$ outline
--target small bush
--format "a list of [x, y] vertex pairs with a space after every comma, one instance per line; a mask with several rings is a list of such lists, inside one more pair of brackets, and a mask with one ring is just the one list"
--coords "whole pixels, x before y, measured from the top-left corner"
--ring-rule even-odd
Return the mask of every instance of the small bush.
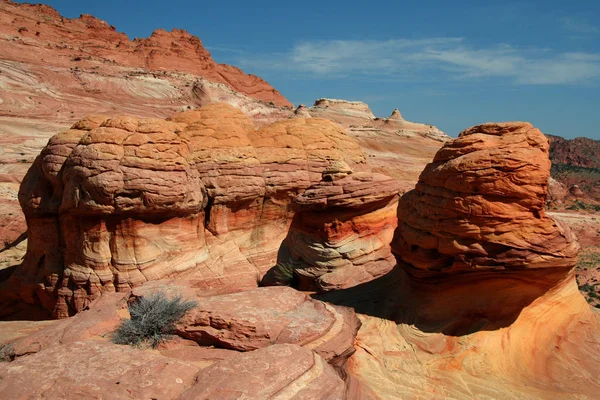
[[140, 298], [129, 305], [130, 319], [121, 321], [121, 324], [114, 333], [112, 339], [113, 343], [140, 346], [144, 343], [148, 344], [154, 349], [162, 342], [174, 331], [175, 323], [183, 317], [185, 313], [197, 305], [195, 301], [182, 300], [180, 296], [169, 299], [163, 292], [158, 292], [149, 296]]
[[6, 343], [8, 344], [0, 345], [0, 362], [8, 362], [13, 360], [15, 356], [15, 354], [13, 346], [11, 343]]

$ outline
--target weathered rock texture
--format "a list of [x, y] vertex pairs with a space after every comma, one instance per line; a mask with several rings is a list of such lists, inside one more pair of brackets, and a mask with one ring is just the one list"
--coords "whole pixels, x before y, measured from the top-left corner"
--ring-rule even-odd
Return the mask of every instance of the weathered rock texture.
[[[100, 60], [123, 66], [149, 69], [155, 71], [177, 71], [202, 76], [213, 82], [226, 84], [237, 91], [267, 102], [271, 101], [278, 105], [292, 106], [286, 99], [266, 82], [257, 76], [244, 74], [240, 69], [224, 64], [217, 64], [198, 38], [188, 33], [184, 30], [174, 29], [170, 32], [158, 28], [149, 38], [131, 40], [124, 34], [116, 31], [114, 27], [90, 15], [85, 14], [75, 19], [64, 18], [54, 9], [45, 5], [20, 4], [2, 0], [0, 4], [0, 25], [3, 38], [0, 42], [4, 59], [36, 64], [43, 63], [57, 67], [72, 66], [92, 60]], [[36, 47], [35, 51], [22, 49]]]
[[[70, 318], [57, 321], [46, 321], [43, 326], [20, 326], [19, 337], [6, 340], [4, 327], [0, 324], [0, 354], [3, 358], [0, 367], [0, 391], [11, 398], [70, 398], [75, 394], [82, 397], [151, 398], [236, 399], [241, 397], [252, 399], [273, 398], [346, 399], [346, 388], [341, 376], [347, 360], [354, 351], [354, 342], [360, 322], [352, 310], [320, 302], [290, 288], [281, 287], [261, 288], [231, 295], [207, 296], [205, 292], [191, 286], [189, 281], [150, 281], [130, 292], [105, 294], [88, 309]], [[142, 345], [138, 350], [125, 345], [114, 345], [109, 342], [120, 319], [128, 317], [127, 302], [161, 290], [167, 297], [180, 296], [188, 300], [195, 300], [198, 305], [181, 320], [175, 333], [182, 336], [171, 335], [155, 351]]]
[[356, 341], [356, 352], [347, 363], [349, 389], [378, 399], [433, 398], [479, 399], [483, 398], [564, 399], [595, 398], [600, 388], [600, 316], [586, 302], [577, 288], [573, 267], [576, 261], [577, 242], [568, 231], [543, 212], [549, 176], [548, 142], [538, 130], [525, 123], [483, 124], [464, 131], [459, 138], [445, 145], [423, 172], [415, 190], [404, 195], [398, 205], [399, 224], [392, 247], [399, 265], [385, 276], [349, 289], [323, 294], [317, 298], [354, 308], [363, 322]]
[[[371, 280], [388, 272], [396, 264], [389, 245], [396, 225], [396, 215], [398, 186], [395, 180], [384, 175], [361, 172], [354, 173], [346, 164], [328, 167], [323, 173], [323, 179], [295, 198], [293, 206], [296, 212], [287, 237], [278, 256], [279, 263], [274, 272], [274, 283], [285, 283], [290, 280], [303, 290], [327, 291], [350, 287]], [[285, 269], [293, 266], [293, 277], [286, 276]]]
[[172, 399], [177, 398], [188, 388], [194, 384], [198, 368], [192, 364], [131, 348], [98, 341], [86, 341], [57, 346], [26, 357], [21, 358], [9, 363], [0, 363], [0, 389], [5, 397], [14, 399], [31, 398], [93, 398], [101, 395], [116, 399], [145, 398], [159, 398]]
[[344, 381], [338, 376], [333, 368], [329, 365], [317, 354], [305, 348], [294, 345], [283, 345], [272, 346], [240, 355], [231, 359], [222, 361], [203, 370], [195, 384], [182, 395], [181, 399], [214, 399], [233, 400], [242, 398], [247, 399], [301, 399], [336, 400], [345, 398], [345, 388]]
[[548, 155], [548, 141], [539, 130], [526, 123], [482, 124], [466, 130], [457, 139], [446, 144], [424, 170], [415, 189], [402, 197], [398, 210], [399, 225], [392, 246], [397, 258], [413, 266], [412, 273], [423, 276], [488, 270], [509, 271], [543, 268], [563, 268], [567, 270], [574, 266], [578, 247], [577, 241], [568, 228], [546, 216], [544, 210], [547, 194], [550, 166]]
[[79, 121], [71, 129], [52, 138], [22, 182], [19, 198], [29, 226], [28, 251], [23, 264], [6, 285], [29, 303], [38, 302], [61, 317], [80, 311], [103, 291], [124, 290], [149, 280], [183, 274], [194, 280], [197, 287], [238, 289], [254, 287], [265, 271], [275, 264], [276, 253], [287, 231], [293, 215], [290, 203], [302, 191], [320, 180], [322, 171], [333, 162], [342, 161], [359, 169], [364, 167], [365, 157], [357, 144], [334, 123], [316, 119], [293, 119], [269, 125], [256, 131], [247, 116], [228, 105], [217, 104], [177, 114], [171, 120], [143, 119], [123, 116], [110, 119], [95, 116]]
[[[371, 310], [359, 306], [362, 325], [356, 341], [356, 352], [347, 365], [347, 372], [355, 383], [355, 387], [368, 389], [376, 399], [435, 398], [474, 399], [566, 399], [596, 398], [600, 385], [597, 378], [600, 373], [600, 318], [582, 297], [571, 275], [520, 310], [513, 322], [503, 328], [488, 330], [484, 328], [469, 334], [451, 335], [435, 330], [424, 330], [422, 324], [415, 325], [415, 308], [438, 307], [445, 308], [444, 312], [452, 318], [452, 313], [456, 313], [451, 304], [455, 300], [467, 302], [484, 296], [486, 291], [494, 291], [487, 300], [488, 305], [521, 296], [519, 289], [527, 290], [528, 279], [515, 276], [512, 281], [492, 287], [484, 280], [479, 280], [454, 298], [443, 294], [449, 287], [440, 287], [434, 283], [428, 285], [428, 295], [423, 295], [423, 302], [415, 301], [418, 290], [398, 294], [398, 285], [401, 281], [387, 281], [393, 286], [387, 291], [375, 291], [370, 293]], [[373, 304], [373, 298], [394, 297], [394, 290], [397, 295], [392, 305]], [[397, 320], [383, 317], [382, 307], [395, 311]], [[515, 288], [510, 295], [497, 298], [511, 286]], [[432, 305], [429, 300], [439, 292], [439, 300]], [[500, 276], [487, 276], [487, 281], [496, 281]], [[458, 278], [452, 284], [459, 287], [462, 282]], [[542, 281], [546, 278], [540, 273], [537, 278]], [[350, 293], [345, 297], [350, 300]]]
[[381, 173], [396, 179], [400, 185], [401, 191], [407, 191], [412, 189], [425, 165], [430, 162], [435, 154], [450, 137], [434, 126], [426, 124], [407, 121], [397, 112], [393, 111], [389, 118], [379, 118], [374, 116], [367, 104], [360, 102], [351, 102], [342, 100], [320, 99], [313, 106], [299, 111], [303, 116], [305, 112], [316, 118], [323, 118], [331, 120], [339, 124], [345, 128], [349, 135], [356, 139], [368, 158], [373, 172]]
[[255, 350], [277, 344], [294, 344], [303, 346], [314, 351], [332, 365], [342, 366], [354, 351], [354, 340], [360, 324], [352, 310], [309, 299], [307, 295], [287, 287], [271, 287], [251, 290], [238, 293], [202, 298], [197, 307], [190, 311], [178, 325], [177, 332], [180, 336], [194, 341], [201, 345], [243, 351]]

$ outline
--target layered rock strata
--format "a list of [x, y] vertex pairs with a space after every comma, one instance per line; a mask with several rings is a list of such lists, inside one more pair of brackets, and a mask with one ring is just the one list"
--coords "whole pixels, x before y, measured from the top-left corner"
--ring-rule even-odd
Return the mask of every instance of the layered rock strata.
[[346, 370], [355, 390], [375, 398], [524, 398], [528, 399], [551, 398], [563, 399], [594, 398], [600, 387], [597, 377], [600, 373], [600, 319], [578, 290], [574, 274], [578, 244], [568, 229], [546, 215], [543, 209], [547, 194], [549, 173], [548, 142], [538, 130], [526, 123], [483, 124], [466, 130], [455, 140], [446, 144], [422, 173], [416, 188], [402, 197], [398, 207], [398, 226], [392, 246], [399, 265], [385, 276], [349, 289], [323, 294], [318, 298], [355, 308], [362, 322], [356, 341], [356, 354], [349, 360]]
[[566, 271], [574, 266], [579, 243], [567, 227], [547, 216], [544, 211], [547, 196], [550, 167], [548, 156], [548, 141], [539, 130], [527, 123], [504, 123], [475, 126], [462, 132], [458, 138], [446, 144], [423, 171], [415, 188], [403, 196], [398, 207], [399, 224], [392, 246], [398, 259], [412, 266], [411, 273], [418, 276], [437, 276], [464, 272], [489, 271], [523, 271], [540, 268], [561, 268]]
[[171, 120], [91, 117], [74, 124], [73, 128], [52, 138], [24, 179], [19, 195], [30, 233], [26, 258], [7, 286], [18, 291], [16, 296], [29, 302], [40, 302], [56, 316], [66, 316], [81, 310], [103, 291], [121, 291], [146, 281], [185, 273], [201, 288], [253, 288], [264, 272], [275, 263], [276, 252], [287, 231], [293, 215], [290, 205], [293, 198], [321, 178], [321, 172], [333, 161], [343, 161], [360, 169], [366, 160], [358, 145], [335, 124], [319, 119], [297, 119], [280, 122], [256, 130], [244, 114], [227, 105], [218, 104], [177, 114]]
[[204, 77], [213, 82], [225, 84], [237, 91], [248, 95], [253, 98], [281, 106], [292, 106], [277, 90], [257, 76], [246, 74], [238, 68], [225, 64], [219, 64], [215, 62], [198, 37], [190, 34], [184, 30], [174, 29], [170, 32], [160, 29], [155, 30], [150, 37], [131, 40], [123, 33], [117, 32], [115, 27], [93, 16], [85, 14], [73, 19], [65, 18], [50, 6], [38, 4], [21, 4], [3, 0], [0, 4], [0, 32], [2, 36], [0, 44], [5, 59], [37, 65], [41, 63], [55, 67], [75, 67], [75, 73], [84, 65], [96, 61], [120, 66], [149, 69], [155, 71], [177, 71]]
[[[384, 175], [361, 172], [354, 173], [346, 163], [332, 165], [325, 170], [321, 182], [312, 186], [294, 199], [295, 215], [287, 237], [279, 254], [277, 270], [273, 272], [273, 284], [291, 283], [303, 290], [327, 291], [350, 287], [371, 280], [388, 272], [396, 264], [389, 245], [396, 225], [396, 212], [398, 196], [398, 187], [396, 181]], [[286, 275], [286, 268], [293, 268], [292, 276]]]
[[360, 324], [352, 310], [313, 300], [306, 295], [293, 289], [285, 287], [271, 287], [251, 290], [238, 293], [202, 298], [197, 307], [188, 313], [178, 325], [177, 332], [179, 336], [192, 340], [201, 345], [241, 351], [249, 351], [277, 344], [294, 344], [303, 346], [314, 351], [332, 365], [342, 366], [350, 355], [354, 353], [354, 340]]

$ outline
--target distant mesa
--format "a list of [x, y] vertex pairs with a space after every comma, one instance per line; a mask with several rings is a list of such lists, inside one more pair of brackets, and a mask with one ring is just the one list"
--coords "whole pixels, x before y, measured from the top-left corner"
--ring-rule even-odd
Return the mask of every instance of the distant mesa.
[[351, 101], [336, 99], [321, 98], [316, 100], [312, 108], [322, 108], [331, 109], [327, 111], [332, 111], [343, 112], [352, 116], [366, 118], [370, 119], [374, 119], [375, 117], [367, 104], [363, 102], [357, 101]]

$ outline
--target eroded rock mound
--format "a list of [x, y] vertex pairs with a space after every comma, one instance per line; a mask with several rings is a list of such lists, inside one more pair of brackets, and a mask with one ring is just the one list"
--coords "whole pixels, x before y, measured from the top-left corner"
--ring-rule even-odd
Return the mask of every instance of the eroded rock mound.
[[416, 189], [402, 196], [398, 208], [399, 225], [392, 245], [398, 266], [384, 276], [353, 288], [321, 294], [318, 298], [354, 308], [362, 322], [356, 341], [356, 352], [346, 365], [351, 387], [360, 393], [371, 392], [375, 398], [526, 398], [531, 399], [548, 398], [565, 399], [597, 397], [600, 360], [600, 318], [578, 291], [574, 268], [578, 245], [571, 233], [544, 213], [549, 177], [548, 142], [538, 130], [526, 123], [503, 123], [477, 126], [464, 131], [459, 138], [446, 144], [422, 173]]
[[568, 228], [545, 215], [544, 208], [547, 195], [550, 164], [548, 157], [548, 142], [541, 132], [529, 124], [516, 122], [475, 126], [462, 132], [457, 139], [447, 143], [424, 170], [415, 189], [403, 196], [398, 209], [399, 225], [392, 246], [397, 257], [413, 267], [411, 274], [428, 275], [487, 270], [510, 271], [554, 267], [568, 269], [574, 266], [578, 247], [577, 241]]
[[371, 280], [388, 272], [396, 263], [389, 246], [396, 224], [396, 212], [398, 196], [398, 186], [395, 180], [384, 175], [361, 172], [354, 173], [347, 165], [338, 164], [329, 166], [324, 172], [322, 180], [317, 184], [310, 187], [294, 200], [295, 215], [287, 237], [279, 254], [279, 271], [274, 271], [274, 284], [286, 279], [284, 269], [293, 266], [294, 277], [291, 279], [300, 289], [324, 291], [346, 288]]
[[321, 178], [321, 173], [331, 162], [343, 161], [360, 169], [366, 160], [357, 143], [332, 122], [312, 118], [287, 120], [256, 130], [244, 114], [228, 105], [216, 104], [177, 114], [169, 120], [145, 119], [124, 116], [114, 118], [90, 117], [75, 124], [72, 129], [53, 137], [32, 166], [22, 184], [19, 199], [26, 216], [30, 233], [26, 258], [7, 286], [15, 296], [31, 303], [39, 302], [56, 316], [63, 317], [81, 310], [103, 291], [121, 291], [149, 280], [184, 274], [204, 289], [220, 288], [226, 291], [255, 287], [260, 278], [275, 262], [276, 253], [294, 215], [290, 205], [293, 198]]

